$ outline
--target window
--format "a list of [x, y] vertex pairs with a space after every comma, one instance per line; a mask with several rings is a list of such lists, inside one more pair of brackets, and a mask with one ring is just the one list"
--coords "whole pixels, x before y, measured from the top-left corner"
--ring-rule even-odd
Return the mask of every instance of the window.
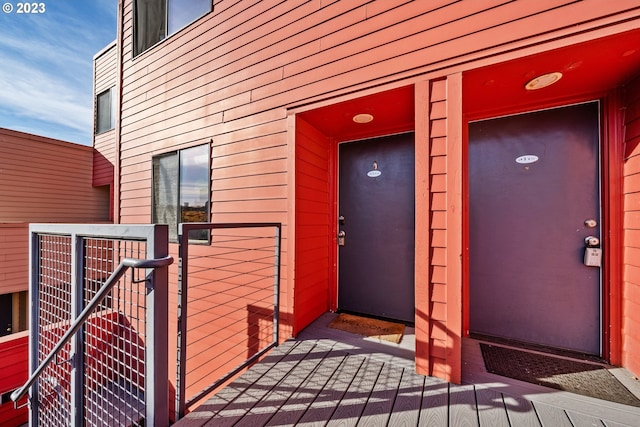
[[115, 111], [114, 92], [114, 88], [111, 88], [97, 95], [96, 104], [96, 120], [95, 133], [98, 134], [113, 129], [115, 126]]
[[135, 26], [134, 56], [143, 52], [170, 35], [178, 31], [189, 24], [212, 10], [212, 0], [134, 0]]
[[[158, 156], [153, 158], [153, 224], [169, 224], [169, 237], [171, 241], [177, 241], [178, 233], [178, 223], [183, 222], [208, 222], [210, 217], [210, 153], [208, 144], [194, 147]], [[208, 241], [208, 233], [205, 229], [201, 231], [193, 231], [188, 240]]]

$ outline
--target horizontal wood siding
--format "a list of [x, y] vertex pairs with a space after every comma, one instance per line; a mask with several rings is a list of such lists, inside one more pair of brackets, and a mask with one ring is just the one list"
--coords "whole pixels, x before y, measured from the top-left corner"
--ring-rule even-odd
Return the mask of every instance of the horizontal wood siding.
[[0, 222], [92, 222], [108, 220], [109, 199], [105, 191], [92, 187], [93, 148], [89, 147], [22, 133], [0, 128]]
[[[10, 392], [22, 386], [28, 378], [28, 331], [27, 331], [0, 338], [0, 382], [0, 394]], [[2, 426], [11, 427], [20, 426], [28, 422], [28, 409], [26, 406], [16, 411], [13, 406], [13, 402], [9, 402], [0, 406], [0, 418]]]
[[[116, 144], [116, 133], [114, 129], [94, 135], [93, 184], [94, 186], [109, 185], [113, 185], [115, 158], [117, 149]], [[117, 45], [114, 43], [107, 48], [94, 58], [94, 117], [95, 115], [95, 104], [97, 95], [108, 89], [116, 87], [117, 81]], [[112, 102], [117, 102], [117, 99], [112, 99]]]
[[16, 292], [24, 291], [28, 289], [28, 223], [0, 223], [0, 294], [6, 294]]
[[296, 194], [296, 250], [295, 254], [296, 266], [295, 273], [294, 306], [296, 310], [294, 333], [298, 332], [329, 309], [330, 266], [332, 263], [329, 245], [332, 227], [330, 210], [332, 206], [329, 189], [330, 175], [329, 141], [326, 137], [301, 119], [298, 119], [296, 125]]
[[[458, 56], [508, 43], [515, 39], [540, 35], [556, 28], [558, 22], [571, 25], [597, 18], [603, 14], [628, 9], [633, 3], [627, 0], [607, 5], [597, 1], [552, 0], [523, 4], [502, 0], [485, 0], [468, 3], [449, 1], [427, 2], [369, 2], [365, 1], [335, 2], [325, 6], [321, 1], [295, 2], [261, 1], [257, 2], [223, 0], [215, 3], [214, 12], [131, 61], [131, 1], [125, 2], [124, 42], [123, 53], [125, 58], [123, 104], [123, 124], [140, 123], [134, 129], [145, 128], [143, 132], [162, 132], [168, 137], [189, 130], [191, 120], [203, 127], [223, 119], [218, 113], [223, 112], [225, 121], [258, 113], [272, 108], [406, 71], [413, 68], [431, 66]], [[162, 123], [187, 112], [193, 113], [176, 122], [177, 130]], [[157, 117], [158, 108], [163, 115]]]
[[93, 148], [5, 129], [0, 129], [0, 293], [8, 293], [28, 290], [28, 223], [73, 222], [87, 223], [108, 221], [109, 217], [109, 195], [106, 189], [92, 187]]
[[[213, 11], [133, 59], [133, 0], [121, 1], [119, 39], [122, 94], [116, 212], [117, 222], [147, 223], [151, 218], [151, 158], [155, 155], [212, 141], [212, 221], [279, 221], [288, 226], [289, 211], [295, 201], [288, 199], [300, 189], [306, 195], [296, 209], [296, 232], [302, 231], [300, 240], [290, 245], [298, 253], [296, 277], [308, 278], [315, 269], [324, 270], [324, 264], [310, 265], [307, 256], [320, 261], [325, 250], [319, 234], [328, 230], [323, 218], [319, 223], [300, 215], [304, 210], [318, 209], [322, 203], [309, 197], [325, 197], [324, 189], [303, 190], [311, 181], [313, 171], [321, 173], [323, 168], [291, 171], [294, 139], [287, 136], [287, 113], [291, 108], [350, 94], [430, 73], [429, 78], [447, 76], [447, 68], [524, 47], [535, 46], [571, 34], [584, 33], [615, 21], [617, 15], [640, 9], [637, 0], [606, 2], [599, 0], [551, 0], [524, 2], [501, 0], [454, 1], [362, 0], [339, 1], [215, 0]], [[430, 204], [431, 277], [430, 302], [432, 372], [441, 375], [457, 348], [448, 336], [450, 317], [459, 311], [459, 293], [455, 295], [455, 286], [461, 286], [459, 253], [450, 254], [448, 221], [454, 218], [458, 227], [460, 211], [448, 215], [449, 207], [460, 208], [459, 193], [449, 194], [448, 182], [459, 182], [459, 175], [446, 175], [447, 162], [461, 161], [458, 157], [447, 160], [447, 119], [441, 114], [448, 107], [442, 81], [432, 86]], [[324, 285], [317, 287], [310, 281], [296, 290], [296, 298], [314, 305], [314, 312], [324, 305]], [[303, 154], [317, 157], [312, 144], [295, 159], [295, 167], [306, 167]], [[304, 302], [295, 312], [299, 326], [308, 323]], [[292, 276], [288, 278], [283, 292], [293, 292]], [[448, 263], [456, 261], [455, 276], [449, 277]], [[283, 312], [291, 313], [290, 298], [284, 298]], [[453, 310], [447, 304], [453, 295], [457, 299]]]
[[429, 312], [428, 316], [430, 321], [429, 338], [429, 350], [430, 358], [429, 375], [445, 378], [447, 374], [447, 342], [449, 334], [447, 323], [447, 229], [447, 172], [446, 163], [447, 159], [446, 106], [446, 80], [431, 81], [430, 88], [429, 144], [431, 148], [429, 160], [430, 182], [429, 186], [430, 204], [430, 250], [429, 257], [430, 269]]
[[624, 239], [623, 296], [623, 359], [623, 365], [636, 374], [640, 374], [640, 322], [640, 79], [636, 79], [634, 83], [628, 87], [628, 101], [625, 122], [626, 131], [625, 136], [624, 197]]
[[430, 167], [431, 162], [430, 149], [431, 140], [430, 129], [432, 105], [431, 98], [431, 81], [420, 81], [415, 84], [415, 175], [415, 290], [415, 364], [416, 372], [426, 375], [431, 375], [430, 350], [431, 320], [430, 316], [431, 298], [431, 270], [430, 259], [432, 230], [430, 228], [431, 220]]

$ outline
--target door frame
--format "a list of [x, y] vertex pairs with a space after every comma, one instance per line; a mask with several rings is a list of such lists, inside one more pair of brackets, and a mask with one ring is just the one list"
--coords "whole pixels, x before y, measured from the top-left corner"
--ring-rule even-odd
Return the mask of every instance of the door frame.
[[469, 226], [469, 177], [468, 172], [469, 122], [531, 112], [578, 104], [593, 101], [600, 101], [600, 188], [601, 240], [604, 251], [601, 275], [601, 358], [615, 365], [621, 364], [621, 348], [622, 254], [622, 243], [623, 193], [622, 189], [623, 167], [622, 125], [624, 117], [619, 107], [623, 105], [620, 90], [604, 93], [591, 93], [537, 105], [530, 105], [523, 108], [508, 108], [492, 114], [475, 116], [464, 116], [463, 121], [463, 221], [462, 293], [463, 299], [463, 337], [469, 337], [470, 315], [469, 291], [470, 277]]

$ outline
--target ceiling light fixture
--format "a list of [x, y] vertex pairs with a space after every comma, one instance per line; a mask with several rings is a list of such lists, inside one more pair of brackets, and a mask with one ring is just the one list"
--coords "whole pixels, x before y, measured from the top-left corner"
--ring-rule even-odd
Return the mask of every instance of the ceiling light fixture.
[[547, 87], [559, 81], [562, 77], [562, 73], [558, 72], [551, 72], [553, 73], [548, 73], [534, 78], [527, 83], [526, 82], [525, 88], [528, 90], [535, 90]]
[[364, 113], [360, 113], [362, 114], [358, 114], [353, 117], [353, 121], [357, 123], [368, 123], [372, 121], [374, 117], [370, 114]]

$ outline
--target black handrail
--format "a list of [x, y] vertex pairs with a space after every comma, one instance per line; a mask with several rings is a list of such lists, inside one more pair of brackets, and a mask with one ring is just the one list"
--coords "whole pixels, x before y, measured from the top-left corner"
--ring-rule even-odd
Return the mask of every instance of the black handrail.
[[152, 269], [167, 266], [173, 263], [173, 256], [169, 256], [161, 258], [140, 260], [129, 258], [123, 259], [85, 308], [79, 315], [57, 344], [40, 364], [27, 381], [21, 388], [14, 391], [10, 397], [14, 404], [23, 397], [49, 364], [63, 348], [66, 344], [78, 331], [99, 304], [103, 301], [114, 286], [126, 272], [128, 268], [147, 268]]

